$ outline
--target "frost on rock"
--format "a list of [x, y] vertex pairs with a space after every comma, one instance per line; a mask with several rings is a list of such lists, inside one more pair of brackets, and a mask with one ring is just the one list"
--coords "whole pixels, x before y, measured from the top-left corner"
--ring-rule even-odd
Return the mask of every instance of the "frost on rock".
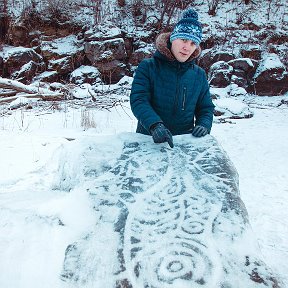
[[97, 161], [97, 151], [101, 150], [97, 142], [84, 146], [82, 153], [88, 161], [77, 167], [78, 177], [82, 178], [82, 187], [88, 194], [98, 223], [80, 239], [77, 239], [67, 247], [61, 277], [71, 287], [133, 287], [174, 288], [221, 287], [282, 287], [261, 259], [261, 254], [250, 227], [245, 207], [240, 198], [237, 171], [226, 154], [212, 136], [197, 139], [187, 135], [175, 137], [175, 146], [172, 150], [165, 144], [155, 145], [149, 136], [125, 133], [105, 140], [106, 145], [104, 150], [121, 141], [123, 149], [114, 154], [116, 158], [112, 159], [111, 153], [101, 154], [101, 161]]
[[70, 78], [69, 77], [70, 82], [77, 84], [81, 84], [85, 83], [96, 84], [102, 83], [99, 70], [95, 67], [82, 65], [71, 73]]
[[74, 35], [70, 35], [70, 36], [59, 38], [52, 41], [42, 41], [41, 46], [41, 50], [43, 55], [47, 57], [52, 55], [57, 58], [74, 55], [78, 53], [80, 48], [79, 49], [79, 44], [76, 36]]
[[262, 96], [270, 96], [281, 95], [285, 94], [288, 90], [288, 84], [287, 86], [288, 78], [288, 74], [285, 65], [281, 61], [278, 55], [272, 53], [268, 53], [263, 59], [260, 63], [253, 78], [253, 83], [251, 91], [255, 94]]
[[221, 116], [221, 118], [238, 119], [246, 118], [250, 118], [253, 117], [253, 113], [250, 109], [249, 106], [240, 100], [231, 98], [221, 98], [213, 101], [215, 105], [215, 113], [217, 116]]

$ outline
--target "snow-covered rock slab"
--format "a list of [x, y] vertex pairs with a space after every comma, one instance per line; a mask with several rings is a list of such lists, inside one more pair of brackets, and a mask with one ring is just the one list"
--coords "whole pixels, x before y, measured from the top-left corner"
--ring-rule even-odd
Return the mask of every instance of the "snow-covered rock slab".
[[[161, 288], [172, 287], [177, 288], [196, 287], [219, 288], [282, 287], [262, 259], [259, 249], [251, 228], [245, 207], [240, 198], [237, 172], [227, 155], [212, 136], [197, 139], [189, 135], [174, 137], [175, 146], [172, 150], [165, 144], [153, 144], [151, 137], [132, 133], [127, 133], [116, 136], [108, 136], [103, 140], [79, 140], [70, 143], [72, 152], [66, 151], [60, 160], [58, 186], [72, 191], [79, 181], [88, 194], [97, 219], [97, 224], [81, 238], [70, 244], [66, 249], [61, 278], [68, 287], [142, 288], [146, 287]], [[75, 161], [75, 145], [83, 148], [79, 161]], [[77, 164], [77, 169], [68, 164], [68, 159]]]

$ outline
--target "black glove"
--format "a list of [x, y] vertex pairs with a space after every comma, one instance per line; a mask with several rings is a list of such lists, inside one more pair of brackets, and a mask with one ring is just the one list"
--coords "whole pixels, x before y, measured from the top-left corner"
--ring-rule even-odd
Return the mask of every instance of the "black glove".
[[200, 137], [204, 136], [208, 134], [208, 129], [202, 126], [198, 125], [196, 125], [192, 131], [192, 135], [196, 137]]
[[170, 131], [165, 127], [163, 123], [158, 123], [154, 125], [153, 125], [150, 131], [153, 138], [154, 143], [161, 143], [168, 142], [169, 146], [172, 148], [174, 147], [173, 142], [172, 135]]

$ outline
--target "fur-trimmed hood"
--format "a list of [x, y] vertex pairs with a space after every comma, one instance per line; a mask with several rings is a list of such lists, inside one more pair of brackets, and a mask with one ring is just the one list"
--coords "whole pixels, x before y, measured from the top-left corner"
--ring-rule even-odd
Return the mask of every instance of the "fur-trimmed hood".
[[[169, 32], [167, 33], [163, 33], [159, 35], [158, 36], [156, 39], [156, 49], [164, 56], [169, 60], [172, 61], [177, 61], [175, 57], [173, 55], [171, 51], [168, 47], [168, 43], [170, 42], [170, 37], [171, 33]], [[201, 49], [198, 45], [196, 49], [190, 57], [186, 62], [191, 62], [201, 54]]]

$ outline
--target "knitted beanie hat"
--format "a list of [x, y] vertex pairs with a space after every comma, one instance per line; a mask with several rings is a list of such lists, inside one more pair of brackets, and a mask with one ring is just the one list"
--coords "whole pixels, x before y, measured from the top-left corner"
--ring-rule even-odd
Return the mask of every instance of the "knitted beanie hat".
[[176, 39], [183, 39], [190, 40], [196, 44], [198, 47], [200, 43], [202, 38], [202, 26], [200, 22], [198, 20], [198, 15], [196, 11], [191, 8], [186, 10], [183, 13], [182, 19], [177, 23], [172, 32], [170, 38], [170, 42], [171, 42]]

